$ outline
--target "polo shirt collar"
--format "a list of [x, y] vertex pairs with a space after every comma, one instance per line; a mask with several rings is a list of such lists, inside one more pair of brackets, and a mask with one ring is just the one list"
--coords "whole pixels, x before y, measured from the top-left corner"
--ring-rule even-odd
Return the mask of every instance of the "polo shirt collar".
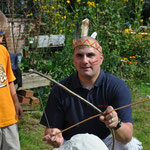
[[105, 74], [103, 70], [101, 68], [100, 73], [94, 85], [94, 86], [98, 87], [98, 86], [102, 85], [105, 77]]
[[78, 76], [78, 72], [77, 72], [73, 74], [73, 76], [72, 80], [73, 78], [72, 83], [74, 88], [82, 88], [82, 86]]

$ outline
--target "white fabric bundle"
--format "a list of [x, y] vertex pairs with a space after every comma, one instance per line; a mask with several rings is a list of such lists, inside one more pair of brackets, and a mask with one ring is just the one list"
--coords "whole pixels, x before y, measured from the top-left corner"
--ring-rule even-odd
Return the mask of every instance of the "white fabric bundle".
[[98, 137], [92, 134], [91, 134], [85, 133], [87, 134], [80, 134], [74, 135], [71, 139], [67, 141], [59, 148], [55, 148], [54, 150], [108, 150], [108, 149], [101, 139]]

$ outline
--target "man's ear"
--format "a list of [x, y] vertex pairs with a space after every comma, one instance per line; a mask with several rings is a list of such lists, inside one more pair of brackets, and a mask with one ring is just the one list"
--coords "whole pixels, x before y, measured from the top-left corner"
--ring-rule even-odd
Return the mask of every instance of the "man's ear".
[[104, 59], [103, 54], [102, 52], [100, 56], [101, 64], [100, 64], [101, 66]]

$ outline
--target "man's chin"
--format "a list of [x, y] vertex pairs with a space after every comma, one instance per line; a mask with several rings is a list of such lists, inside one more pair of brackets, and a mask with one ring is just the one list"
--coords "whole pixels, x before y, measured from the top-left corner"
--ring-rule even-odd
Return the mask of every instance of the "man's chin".
[[88, 72], [85, 72], [81, 75], [84, 77], [88, 77], [88, 78], [92, 77], [92, 74]]

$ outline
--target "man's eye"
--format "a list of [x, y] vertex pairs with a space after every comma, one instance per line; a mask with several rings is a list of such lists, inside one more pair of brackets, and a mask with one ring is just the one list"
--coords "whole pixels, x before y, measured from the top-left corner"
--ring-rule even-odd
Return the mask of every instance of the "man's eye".
[[79, 57], [83, 57], [83, 55], [82, 54], [78, 54], [75, 56]]
[[88, 56], [86, 57], [92, 57], [96, 55], [92, 53], [90, 53], [86, 55]]

